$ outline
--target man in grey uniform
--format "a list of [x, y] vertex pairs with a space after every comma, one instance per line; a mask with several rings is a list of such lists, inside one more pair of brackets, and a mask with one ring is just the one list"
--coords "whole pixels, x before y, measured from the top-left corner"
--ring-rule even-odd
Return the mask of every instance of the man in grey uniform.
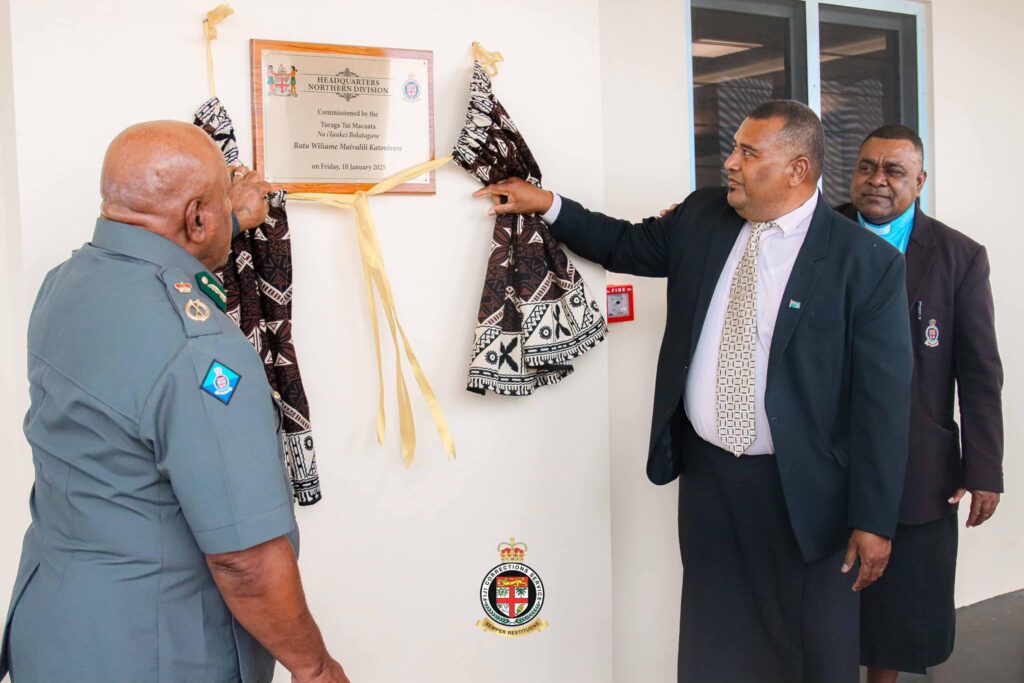
[[257, 353], [223, 311], [222, 291], [210, 272], [227, 260], [232, 223], [231, 184], [218, 148], [200, 129], [183, 123], [155, 122], [131, 127], [116, 137], [107, 152], [102, 172], [102, 208], [92, 241], [48, 274], [40, 290], [28, 327], [30, 406], [24, 425], [36, 468], [29, 527], [0, 648], [0, 680], [9, 668], [13, 683], [263, 683], [272, 679], [276, 657], [300, 683], [348, 682], [341, 666], [330, 657], [305, 603], [295, 555], [298, 538], [272, 394]]

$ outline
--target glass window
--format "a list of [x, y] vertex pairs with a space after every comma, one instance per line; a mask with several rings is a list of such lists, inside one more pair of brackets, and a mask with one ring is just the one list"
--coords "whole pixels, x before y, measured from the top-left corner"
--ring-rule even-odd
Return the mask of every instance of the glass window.
[[725, 175], [722, 166], [731, 149], [733, 135], [746, 115], [760, 103], [774, 99], [796, 99], [807, 102], [805, 16], [804, 3], [788, 0], [694, 0], [691, 9], [695, 173], [696, 187], [725, 185]]
[[849, 201], [849, 187], [860, 144], [865, 136], [880, 125], [899, 122], [917, 130], [916, 34], [912, 16], [826, 5], [820, 5], [820, 69], [822, 118], [826, 134], [826, 154], [823, 187], [824, 198], [833, 206]]

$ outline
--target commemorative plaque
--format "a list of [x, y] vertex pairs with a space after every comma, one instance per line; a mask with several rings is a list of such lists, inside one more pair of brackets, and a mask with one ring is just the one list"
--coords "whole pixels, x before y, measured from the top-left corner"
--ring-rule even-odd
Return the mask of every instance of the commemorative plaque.
[[[256, 166], [275, 187], [297, 192], [349, 193], [370, 188], [383, 179], [434, 158], [432, 52], [426, 51], [253, 40], [251, 46], [254, 147]], [[391, 190], [398, 193], [435, 193], [435, 172], [429, 172]]]

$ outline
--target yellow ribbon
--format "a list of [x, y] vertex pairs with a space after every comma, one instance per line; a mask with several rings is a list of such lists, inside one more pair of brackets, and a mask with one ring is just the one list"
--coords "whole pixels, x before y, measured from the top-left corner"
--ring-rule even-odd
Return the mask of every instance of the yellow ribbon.
[[448, 163], [453, 158], [449, 155], [407, 169], [378, 183], [368, 190], [352, 194], [292, 193], [288, 195], [289, 200], [313, 201], [355, 211], [358, 238], [373, 332], [378, 372], [379, 395], [376, 428], [378, 443], [383, 443], [385, 426], [384, 391], [381, 345], [375, 291], [379, 296], [395, 348], [397, 393], [403, 464], [412, 465], [416, 445], [415, 428], [408, 390], [401, 364], [401, 357], [403, 348], [412, 369], [418, 385], [430, 410], [448, 458], [455, 457], [455, 446], [438, 400], [427, 379], [398, 318], [369, 204], [368, 197], [384, 193]]
[[206, 44], [208, 75], [211, 98], [215, 97], [214, 76], [212, 47], [212, 43], [218, 36], [216, 25], [220, 23], [234, 12], [231, 7], [223, 3], [207, 13], [203, 22]]
[[479, 62], [486, 70], [490, 77], [495, 77], [499, 74], [497, 63], [505, 61], [500, 52], [492, 52], [483, 47], [480, 43], [474, 42], [472, 45], [475, 60]]

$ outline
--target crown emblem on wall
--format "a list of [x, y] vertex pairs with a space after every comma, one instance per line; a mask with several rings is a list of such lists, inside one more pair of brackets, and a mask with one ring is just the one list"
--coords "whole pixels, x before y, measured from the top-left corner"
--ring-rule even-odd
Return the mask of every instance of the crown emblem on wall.
[[497, 547], [502, 562], [519, 562], [523, 561], [527, 550], [527, 544], [520, 542], [516, 542], [515, 537], [510, 537], [509, 543], [501, 542]]

